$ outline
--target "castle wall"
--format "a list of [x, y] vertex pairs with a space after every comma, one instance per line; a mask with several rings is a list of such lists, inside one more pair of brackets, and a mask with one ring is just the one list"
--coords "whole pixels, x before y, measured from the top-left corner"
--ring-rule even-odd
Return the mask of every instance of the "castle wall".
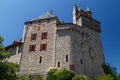
[[[100, 38], [100, 33], [90, 28], [83, 26], [75, 26], [75, 25], [73, 26], [69, 24], [70, 25], [61, 26], [63, 25], [57, 26], [59, 27], [57, 32], [56, 41], [56, 52], [55, 50], [56, 54], [56, 68], [58, 68], [58, 69], [62, 67], [64, 67], [68, 69], [72, 69], [70, 67], [70, 65], [74, 66], [73, 72], [74, 71], [78, 74], [84, 74], [92, 78], [96, 75], [97, 76], [103, 74], [104, 74], [103, 70], [101, 66], [102, 66], [102, 63], [104, 63], [104, 59], [102, 49]], [[68, 62], [66, 62], [66, 55], [68, 55]], [[58, 60], [61, 64], [60, 65], [62, 66], [58, 67]], [[77, 29], [78, 28], [80, 29]]]
[[17, 45], [19, 46], [12, 47], [7, 50], [7, 52], [10, 52], [11, 54], [10, 58], [7, 60], [10, 62], [12, 62], [19, 65], [20, 63], [21, 56], [23, 48], [23, 44], [21, 45]]
[[[47, 72], [49, 69], [54, 67], [54, 63], [55, 47], [55, 39], [56, 33], [55, 35], [56, 31], [56, 20], [52, 20], [49, 22], [48, 22], [44, 20], [40, 23], [41, 24], [36, 23], [30, 26], [28, 26], [28, 29], [25, 35], [26, 35], [25, 41], [24, 44], [23, 54], [21, 59], [20, 72], [22, 74], [27, 74], [42, 73], [42, 74]], [[45, 50], [40, 51], [40, 44], [42, 44], [43, 43], [47, 43], [47, 49]], [[29, 46], [32, 44], [36, 44], [36, 48], [35, 51], [29, 52]], [[32, 33], [37, 33], [37, 39], [32, 41], [31, 42], [30, 37]], [[43, 39], [43, 40], [41, 39], [42, 35], [42, 32], [47, 32], [48, 34], [48, 35], [47, 39]], [[36, 28], [38, 26], [40, 26], [40, 31], [37, 31]], [[42, 56], [42, 60], [40, 64], [40, 61], [40, 56]]]

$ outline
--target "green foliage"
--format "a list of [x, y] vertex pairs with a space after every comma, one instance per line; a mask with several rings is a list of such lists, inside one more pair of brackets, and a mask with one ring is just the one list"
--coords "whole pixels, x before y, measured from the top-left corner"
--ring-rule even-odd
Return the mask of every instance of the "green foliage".
[[75, 74], [71, 71], [69, 70], [65, 70], [67, 69], [63, 68], [57, 71], [55, 69], [51, 69], [48, 73], [47, 79], [45, 80], [72, 80], [72, 78]]
[[48, 74], [52, 74], [56, 72], [58, 70], [56, 69], [50, 69], [48, 72]]
[[102, 66], [105, 74], [109, 75], [109, 73], [112, 77], [116, 78], [117, 72], [116, 73], [116, 68], [112, 67], [108, 64], [103, 64]]
[[74, 80], [89, 80], [87, 76], [83, 75], [76, 75], [71, 79]]
[[0, 36], [0, 51], [3, 51], [4, 49], [3, 43], [4, 39]]
[[17, 65], [10, 62], [6, 62], [8, 61], [6, 59], [10, 57], [10, 53], [5, 52], [5, 50], [3, 46], [3, 40], [4, 40], [0, 35], [0, 80], [16, 80], [17, 77], [16, 72], [18, 66]]
[[0, 61], [5, 60], [5, 59], [10, 57], [10, 53], [6, 52], [5, 51], [3, 44], [4, 39], [0, 36]]
[[114, 80], [113, 76], [112, 78], [111, 75], [107, 75], [103, 76], [100, 76], [94, 79], [97, 80]]
[[120, 74], [118, 75], [117, 76], [115, 80], [120, 80]]
[[73, 71], [67, 70], [64, 68], [61, 69], [55, 73], [57, 76], [57, 80], [71, 80], [74, 75], [76, 75], [72, 72]]
[[44, 80], [42, 76], [40, 75], [30, 75], [28, 76], [21, 76], [20, 75], [19, 80]]
[[18, 66], [14, 64], [9, 62], [3, 62], [5, 63], [0, 62], [0, 80], [15, 80], [17, 77], [16, 73], [17, 67]]
[[21, 76], [23, 77], [19, 77], [19, 80], [30, 80], [28, 76]]
[[57, 79], [57, 75], [56, 77], [55, 72], [58, 70], [56, 69], [51, 69], [48, 71], [48, 75], [46, 79], [47, 80], [56, 80]]

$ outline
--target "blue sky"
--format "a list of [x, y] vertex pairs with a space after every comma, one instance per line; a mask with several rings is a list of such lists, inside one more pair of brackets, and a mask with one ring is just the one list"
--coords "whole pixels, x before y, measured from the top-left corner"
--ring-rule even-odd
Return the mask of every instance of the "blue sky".
[[5, 39], [4, 44], [6, 46], [10, 44], [15, 40], [19, 40], [21, 38], [25, 21], [28, 21], [32, 19], [45, 13], [50, 10], [53, 10], [53, 14], [59, 17], [60, 20], [64, 20], [66, 22], [72, 22], [72, 8], [74, 4], [77, 4], [77, 6], [83, 9], [86, 9], [88, 6], [92, 12], [94, 19], [95, 19], [101, 22], [101, 28], [102, 30], [101, 37], [103, 48], [104, 53], [106, 62], [110, 64], [112, 66], [116, 67], [118, 72], [120, 73], [120, 34], [120, 23], [120, 4], [119, 6], [120, 1], [118, 0], [0, 0], [0, 36], [1, 34], [4, 38]]

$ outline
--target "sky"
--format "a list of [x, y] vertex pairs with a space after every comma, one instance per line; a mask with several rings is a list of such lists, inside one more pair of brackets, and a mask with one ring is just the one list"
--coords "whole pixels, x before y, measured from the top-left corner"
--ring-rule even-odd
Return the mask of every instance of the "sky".
[[24, 26], [24, 22], [31, 20], [34, 18], [43, 14], [50, 10], [53, 10], [53, 13], [56, 17], [57, 15], [59, 19], [64, 21], [65, 22], [72, 22], [72, 9], [74, 4], [75, 4], [80, 8], [86, 10], [86, 8], [89, 8], [92, 12], [93, 18], [101, 22], [101, 28], [102, 32], [101, 33], [101, 37], [103, 49], [103, 51], [105, 58], [106, 63], [108, 63], [112, 66], [117, 68], [117, 72], [120, 73], [120, 33], [120, 19], [120, 4], [119, 6], [120, 1], [118, 0], [0, 0], [0, 34], [4, 39], [4, 46], [10, 45], [14, 40], [20, 40], [22, 35]]

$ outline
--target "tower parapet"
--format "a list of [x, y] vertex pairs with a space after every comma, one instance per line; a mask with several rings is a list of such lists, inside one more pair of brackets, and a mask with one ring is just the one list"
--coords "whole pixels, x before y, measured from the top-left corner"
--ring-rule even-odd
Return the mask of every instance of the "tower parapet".
[[73, 23], [78, 25], [81, 26], [87, 27], [97, 31], [100, 32], [101, 32], [100, 26], [100, 22], [96, 20], [92, 17], [92, 13], [88, 7], [87, 10], [83, 10], [83, 9], [78, 10], [77, 6], [75, 5], [73, 8]]

